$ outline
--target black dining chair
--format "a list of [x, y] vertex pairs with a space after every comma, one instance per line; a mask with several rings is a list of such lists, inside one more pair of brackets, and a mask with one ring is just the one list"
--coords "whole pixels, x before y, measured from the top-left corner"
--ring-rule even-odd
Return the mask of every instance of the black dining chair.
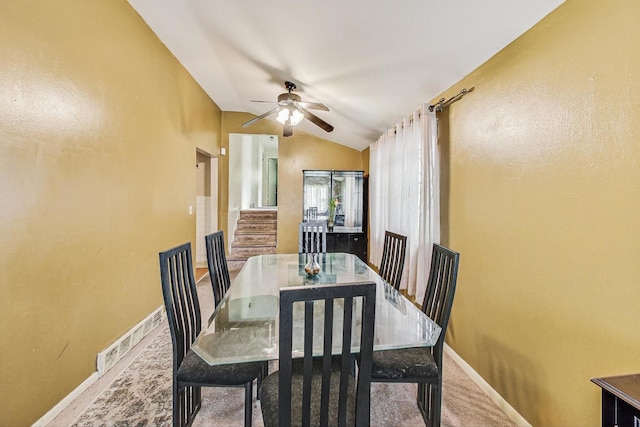
[[252, 390], [253, 381], [259, 378], [263, 371], [263, 362], [253, 362], [210, 366], [190, 348], [201, 330], [201, 314], [193, 271], [191, 246], [189, 242], [159, 254], [162, 289], [173, 348], [173, 426], [190, 426], [201, 406], [201, 387], [218, 387], [241, 386], [245, 388], [245, 407], [244, 422], [245, 426], [251, 426], [252, 416]]
[[305, 221], [310, 222], [316, 222], [317, 220], [318, 213], [317, 211], [317, 207], [309, 207], [306, 212], [306, 216]]
[[[214, 308], [218, 306], [231, 285], [231, 281], [225, 253], [225, 248], [223, 230], [205, 236], [208, 269], [214, 297]], [[260, 399], [261, 381], [268, 373], [268, 362], [262, 362], [263, 370], [257, 381], [257, 395]]]
[[205, 236], [207, 260], [209, 274], [214, 296], [214, 307], [217, 307], [229, 288], [231, 283], [225, 252], [225, 248], [223, 230]]
[[383, 279], [397, 290], [399, 290], [405, 263], [406, 247], [407, 237], [387, 230], [385, 234], [383, 252], [379, 270], [379, 274]]
[[[296, 287], [280, 289], [279, 370], [269, 375], [263, 382], [261, 405], [265, 427], [287, 427], [292, 425], [351, 426], [368, 426], [370, 422], [370, 381], [375, 315], [375, 302], [376, 286], [374, 282]], [[351, 352], [354, 324], [361, 319], [359, 335], [359, 368], [355, 377], [352, 369], [354, 356]], [[313, 357], [313, 345], [314, 327], [323, 328], [321, 356]], [[301, 348], [295, 344], [303, 343], [302, 358], [293, 359], [292, 350]], [[332, 355], [332, 346], [334, 341], [339, 342], [340, 354]], [[295, 318], [304, 319], [303, 328], [294, 325]], [[343, 321], [337, 321], [334, 329], [334, 317]], [[293, 307], [300, 307], [300, 313]]]
[[431, 261], [431, 267], [422, 308], [423, 312], [441, 327], [441, 332], [435, 346], [427, 347], [378, 351], [374, 352], [372, 360], [372, 382], [418, 383], [417, 403], [427, 426], [440, 426], [442, 397], [442, 365], [444, 341], [454, 298], [460, 254], [438, 244], [434, 244]]
[[327, 230], [327, 226], [326, 222], [320, 221], [314, 222], [303, 222], [299, 224], [298, 253], [327, 253], [327, 243], [326, 239]]

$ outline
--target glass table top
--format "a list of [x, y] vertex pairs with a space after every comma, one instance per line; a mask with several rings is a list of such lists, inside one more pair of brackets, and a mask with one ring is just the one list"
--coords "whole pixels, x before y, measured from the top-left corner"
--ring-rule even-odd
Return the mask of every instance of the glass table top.
[[[431, 346], [435, 345], [442, 329], [413, 304], [392, 287], [382, 280], [380, 276], [355, 255], [343, 253], [318, 254], [317, 260], [321, 267], [319, 275], [309, 277], [303, 269], [307, 261], [305, 254], [273, 254], [250, 257], [210, 318], [208, 327], [201, 332], [191, 348], [210, 365], [253, 361], [277, 360], [278, 356], [279, 293], [283, 287], [335, 284], [371, 281], [376, 282], [376, 305], [374, 350]], [[300, 324], [294, 324], [293, 350], [302, 354], [302, 316], [295, 315], [297, 309], [294, 305], [294, 318], [300, 318]], [[314, 352], [321, 355], [322, 328], [313, 328], [319, 330], [319, 335], [314, 337]], [[357, 352], [359, 345], [359, 324], [357, 319], [354, 326], [354, 346], [352, 350]], [[340, 352], [340, 343], [336, 342], [334, 347], [336, 352]], [[336, 315], [341, 315], [342, 310], [335, 309]], [[341, 322], [335, 321], [336, 328], [340, 327]], [[313, 310], [319, 314], [325, 310]], [[323, 301], [314, 303], [322, 306]], [[357, 298], [355, 304], [362, 303]]]

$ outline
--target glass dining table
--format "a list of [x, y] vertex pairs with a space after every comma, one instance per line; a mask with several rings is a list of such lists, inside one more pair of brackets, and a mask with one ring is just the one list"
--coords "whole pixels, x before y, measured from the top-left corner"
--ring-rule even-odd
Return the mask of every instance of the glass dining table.
[[[193, 350], [210, 365], [255, 361], [278, 360], [279, 295], [280, 289], [286, 287], [331, 285], [374, 281], [376, 285], [376, 305], [374, 343], [374, 350], [434, 346], [441, 332], [441, 328], [405, 297], [388, 284], [373, 270], [355, 255], [344, 253], [317, 254], [320, 271], [316, 276], [308, 276], [304, 269], [307, 259], [305, 254], [276, 254], [260, 255], [249, 258], [210, 317], [207, 328], [203, 329], [192, 346]], [[294, 306], [294, 352], [302, 352], [301, 331], [303, 327], [303, 315], [296, 316]], [[357, 318], [354, 324], [354, 340], [352, 351], [357, 352], [359, 347], [359, 326]], [[319, 336], [314, 336], [314, 347], [321, 354], [323, 328], [319, 327]], [[335, 316], [340, 316], [343, 310], [334, 310]], [[336, 352], [340, 352], [339, 342], [334, 345]], [[301, 302], [300, 313], [304, 310]], [[323, 310], [313, 311], [322, 314]]]

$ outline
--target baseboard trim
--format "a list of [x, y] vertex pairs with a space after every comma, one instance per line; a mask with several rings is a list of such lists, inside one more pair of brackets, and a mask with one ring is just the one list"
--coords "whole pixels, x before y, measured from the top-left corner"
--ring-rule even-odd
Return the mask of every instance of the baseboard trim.
[[[199, 284], [199, 282], [206, 278], [209, 274], [208, 272], [204, 274], [199, 278], [196, 278], [196, 284]], [[205, 267], [198, 267], [201, 268], [208, 268], [205, 264]]]
[[99, 379], [101, 377], [96, 370], [84, 381], [43, 416], [32, 425], [34, 427], [42, 427], [47, 425], [50, 423], [65, 409], [77, 398]]
[[454, 361], [479, 387], [508, 417], [512, 421], [519, 427], [531, 427], [531, 424], [523, 417], [488, 383], [465, 361], [450, 347], [445, 342], [444, 350]]
[[123, 335], [115, 342], [97, 354], [97, 359], [96, 363], [98, 372], [101, 377], [105, 375], [117, 362], [125, 357], [133, 347], [134, 347], [161, 324], [165, 317], [164, 305], [157, 308], [145, 318]]

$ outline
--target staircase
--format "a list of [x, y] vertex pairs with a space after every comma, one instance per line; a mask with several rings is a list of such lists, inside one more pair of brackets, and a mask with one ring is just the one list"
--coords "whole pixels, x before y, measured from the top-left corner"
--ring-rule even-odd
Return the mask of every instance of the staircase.
[[276, 254], [277, 224], [277, 209], [249, 209], [247, 210], [241, 210], [234, 234], [230, 252], [227, 258], [228, 266], [229, 270], [239, 270], [244, 264], [249, 257], [262, 254]]

